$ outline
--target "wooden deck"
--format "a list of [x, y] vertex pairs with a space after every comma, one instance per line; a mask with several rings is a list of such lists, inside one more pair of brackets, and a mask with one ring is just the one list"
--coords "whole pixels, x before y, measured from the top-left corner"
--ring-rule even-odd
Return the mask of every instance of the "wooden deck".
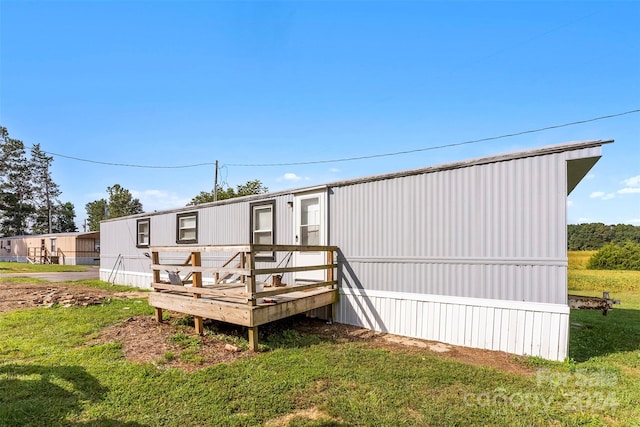
[[[157, 321], [161, 322], [163, 309], [194, 315], [196, 332], [203, 333], [202, 319], [207, 318], [249, 327], [249, 347], [255, 351], [258, 347], [258, 326], [266, 323], [334, 304], [338, 299], [337, 282], [334, 278], [334, 270], [337, 266], [333, 261], [336, 247], [326, 246], [254, 245], [212, 246], [184, 246], [175, 247], [151, 247], [154, 292], [149, 296], [149, 304], [155, 308]], [[295, 251], [326, 252], [326, 263], [320, 265], [289, 267], [276, 266], [268, 268], [256, 269], [254, 260], [257, 253], [272, 252], [290, 252]], [[273, 283], [258, 283], [256, 279], [260, 276], [312, 270], [326, 270], [326, 280], [299, 285], [271, 286]], [[202, 253], [230, 252], [234, 255], [220, 266], [202, 266]], [[161, 254], [170, 253], [174, 256], [182, 252], [189, 252], [187, 260], [181, 264], [167, 264], [161, 262]], [[186, 277], [173, 284], [161, 279], [161, 271], [178, 271]], [[203, 283], [203, 273], [212, 275], [207, 284]]]

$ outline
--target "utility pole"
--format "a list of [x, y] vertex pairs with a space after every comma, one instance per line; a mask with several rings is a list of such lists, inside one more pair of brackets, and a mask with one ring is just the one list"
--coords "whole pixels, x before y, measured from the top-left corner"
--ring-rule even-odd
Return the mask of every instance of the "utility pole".
[[215, 169], [214, 186], [213, 197], [213, 201], [217, 201], [217, 196], [218, 176], [218, 160], [216, 160], [215, 163]]

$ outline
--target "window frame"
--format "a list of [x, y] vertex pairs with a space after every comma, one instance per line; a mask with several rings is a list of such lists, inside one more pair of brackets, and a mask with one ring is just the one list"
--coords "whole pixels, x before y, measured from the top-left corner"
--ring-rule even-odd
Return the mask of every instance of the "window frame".
[[[182, 213], [176, 215], [176, 244], [189, 244], [198, 243], [198, 212], [193, 210], [192, 212]], [[187, 218], [189, 217], [194, 217], [195, 221], [195, 225], [194, 229], [195, 233], [195, 239], [180, 239], [180, 222], [183, 218]]]
[[[249, 240], [251, 245], [255, 243], [254, 234], [258, 231], [254, 229], [255, 222], [254, 217], [256, 209], [260, 208], [269, 207], [271, 210], [271, 229], [269, 230], [271, 233], [271, 244], [276, 245], [276, 204], [275, 200], [269, 200], [267, 201], [263, 201], [250, 203], [250, 209]], [[275, 251], [271, 251], [269, 252], [262, 252], [256, 253], [255, 260], [258, 261], [276, 261]]]
[[[136, 247], [141, 248], [148, 248], [150, 245], [150, 239], [151, 235], [150, 230], [151, 229], [150, 224], [150, 218], [145, 218], [143, 219], [138, 219], [136, 222]], [[140, 240], [140, 225], [144, 223], [148, 224], [147, 225], [147, 243], [141, 243]]]

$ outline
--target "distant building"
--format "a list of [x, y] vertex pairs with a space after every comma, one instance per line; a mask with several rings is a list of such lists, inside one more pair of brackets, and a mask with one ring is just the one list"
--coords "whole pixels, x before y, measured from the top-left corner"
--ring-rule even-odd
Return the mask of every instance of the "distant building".
[[[100, 273], [103, 280], [113, 276], [117, 283], [149, 288], [152, 278], [149, 255], [150, 246], [174, 246], [261, 243], [285, 245], [333, 245], [339, 247], [338, 270], [340, 300], [334, 308], [335, 321], [390, 333], [470, 347], [562, 360], [567, 356], [569, 329], [566, 198], [601, 156], [601, 145], [614, 141], [587, 141], [554, 146], [287, 191], [245, 197], [163, 211], [107, 220], [101, 223], [102, 243]], [[293, 266], [308, 265], [313, 252], [300, 257], [256, 260], [263, 266], [286, 262]], [[323, 279], [303, 272], [285, 274], [281, 281], [291, 284]], [[202, 266], [220, 266], [229, 256], [213, 252], [203, 255]], [[176, 264], [185, 261], [176, 255]]]
[[62, 264], [69, 265], [99, 265], [100, 232], [71, 232], [69, 233], [59, 233], [5, 237], [0, 237], [0, 261]]

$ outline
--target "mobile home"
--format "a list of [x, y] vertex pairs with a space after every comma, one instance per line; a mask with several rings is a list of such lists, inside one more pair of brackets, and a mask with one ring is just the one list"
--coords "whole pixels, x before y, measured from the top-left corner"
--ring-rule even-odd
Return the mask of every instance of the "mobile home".
[[58, 233], [4, 237], [0, 237], [0, 261], [18, 262], [49, 263], [72, 265], [99, 265], [100, 232], [70, 232], [68, 233]]
[[[567, 241], [566, 198], [601, 156], [601, 145], [612, 142], [599, 140], [564, 144], [430, 167], [331, 183], [324, 185], [246, 197], [108, 220], [101, 223], [102, 244], [100, 270], [102, 280], [148, 288], [152, 280], [148, 248], [188, 245], [226, 245], [256, 243], [291, 245], [330, 245], [338, 247], [339, 302], [334, 305], [334, 321], [390, 333], [465, 346], [538, 356], [561, 361], [568, 355], [569, 311], [567, 299]], [[291, 258], [281, 254], [266, 255], [260, 263], [307, 265], [318, 253], [301, 251]], [[317, 272], [286, 273], [282, 280], [290, 284], [322, 279]], [[202, 259], [203, 265], [219, 265], [227, 258], [213, 252]]]

